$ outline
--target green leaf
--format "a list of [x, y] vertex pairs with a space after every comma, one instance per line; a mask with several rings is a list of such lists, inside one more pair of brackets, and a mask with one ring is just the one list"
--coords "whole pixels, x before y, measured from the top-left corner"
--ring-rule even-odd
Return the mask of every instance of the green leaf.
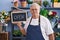
[[14, 30], [13, 33], [13, 35], [18, 36], [16, 35], [20, 35], [21, 37], [22, 33], [21, 34], [20, 30]]
[[44, 17], [48, 17], [48, 12], [49, 14], [48, 10], [44, 9], [41, 9], [40, 14], [41, 15], [46, 16]]
[[60, 0], [57, 1], [60, 2]]

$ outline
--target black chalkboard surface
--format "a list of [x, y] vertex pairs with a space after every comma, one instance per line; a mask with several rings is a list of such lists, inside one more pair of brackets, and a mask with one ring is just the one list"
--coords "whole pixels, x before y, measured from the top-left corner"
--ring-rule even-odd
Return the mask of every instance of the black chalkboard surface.
[[27, 20], [27, 12], [25, 11], [19, 11], [21, 12], [18, 11], [16, 12], [12, 12], [11, 14], [11, 18], [12, 24], [14, 22], [25, 21]]

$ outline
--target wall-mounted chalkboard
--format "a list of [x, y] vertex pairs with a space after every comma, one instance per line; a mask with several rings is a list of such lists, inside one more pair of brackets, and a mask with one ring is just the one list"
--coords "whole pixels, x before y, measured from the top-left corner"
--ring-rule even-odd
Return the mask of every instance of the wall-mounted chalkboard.
[[11, 14], [11, 18], [12, 24], [14, 22], [25, 21], [27, 20], [27, 12], [25, 11], [18, 11], [16, 12], [12, 12]]

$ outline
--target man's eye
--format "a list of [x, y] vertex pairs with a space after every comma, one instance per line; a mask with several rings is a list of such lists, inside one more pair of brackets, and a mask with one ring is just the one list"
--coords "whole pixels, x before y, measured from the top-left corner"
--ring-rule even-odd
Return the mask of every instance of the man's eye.
[[37, 10], [36, 8], [35, 10]]
[[38, 10], [36, 9], [31, 9], [34, 10]]

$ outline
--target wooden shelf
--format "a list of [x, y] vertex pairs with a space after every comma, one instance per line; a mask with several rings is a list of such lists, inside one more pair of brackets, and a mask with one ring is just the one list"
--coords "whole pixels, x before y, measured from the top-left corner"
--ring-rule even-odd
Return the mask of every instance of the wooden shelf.
[[13, 37], [13, 39], [19, 39], [24, 38], [26, 37]]
[[45, 8], [48, 10], [60, 10], [60, 8]]
[[13, 40], [25, 40], [25, 37], [13, 37]]
[[[60, 8], [58, 8], [46, 7], [47, 10], [60, 10]], [[29, 7], [23, 8], [18, 7], [19, 9], [23, 9], [26, 10], [31, 9]], [[11, 7], [13, 9], [17, 9], [15, 7]]]

